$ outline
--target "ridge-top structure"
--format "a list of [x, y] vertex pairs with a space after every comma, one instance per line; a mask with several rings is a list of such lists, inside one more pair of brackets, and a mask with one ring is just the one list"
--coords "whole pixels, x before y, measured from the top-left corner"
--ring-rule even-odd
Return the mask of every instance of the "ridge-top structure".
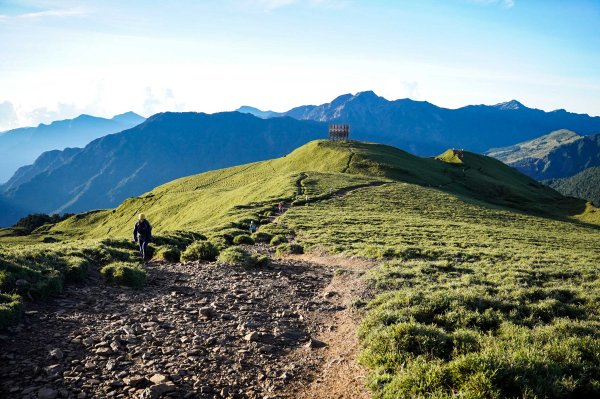
[[329, 125], [329, 139], [332, 140], [337, 141], [348, 140], [350, 131], [350, 125], [346, 124], [331, 124], [333, 125]]

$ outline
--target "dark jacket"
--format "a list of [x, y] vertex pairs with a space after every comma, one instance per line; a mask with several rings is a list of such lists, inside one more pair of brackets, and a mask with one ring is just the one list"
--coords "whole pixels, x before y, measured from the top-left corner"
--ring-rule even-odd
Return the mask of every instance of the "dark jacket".
[[152, 227], [149, 222], [145, 219], [139, 220], [135, 223], [133, 234], [135, 241], [143, 241], [148, 242], [151, 240], [152, 234], [151, 236]]

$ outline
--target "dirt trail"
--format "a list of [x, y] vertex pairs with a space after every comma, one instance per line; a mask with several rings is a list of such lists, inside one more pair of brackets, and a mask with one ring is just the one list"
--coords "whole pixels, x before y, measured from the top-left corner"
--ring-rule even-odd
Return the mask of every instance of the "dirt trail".
[[[329, 298], [340, 307], [341, 311], [334, 314], [331, 318], [320, 320], [321, 332], [315, 337], [328, 345], [320, 353], [321, 358], [319, 370], [313, 374], [310, 382], [294, 389], [295, 397], [301, 399], [368, 399], [372, 397], [366, 386], [366, 370], [359, 366], [356, 360], [360, 350], [360, 346], [357, 335], [357, 328], [359, 323], [360, 315], [352, 306], [353, 302], [365, 295], [366, 291], [362, 274], [376, 264], [365, 260], [322, 255], [300, 255], [293, 258], [299, 261], [306, 261], [317, 264], [321, 267], [335, 267], [334, 276], [330, 283], [323, 291], [323, 296]], [[304, 354], [297, 351], [292, 356], [303, 356]]]
[[96, 275], [87, 284], [67, 287], [63, 295], [46, 303], [31, 304], [23, 322], [7, 334], [0, 336], [0, 398], [157, 398], [161, 397], [186, 398], [369, 398], [364, 386], [364, 373], [354, 362], [358, 349], [356, 334], [357, 317], [350, 304], [363, 291], [360, 275], [369, 265], [361, 261], [305, 255], [285, 260], [275, 260], [269, 268], [243, 269], [198, 262], [184, 264], [152, 263], [148, 266], [149, 285], [142, 290], [108, 286]]
[[29, 306], [24, 322], [0, 338], [0, 397], [5, 398], [158, 398], [165, 394], [177, 398], [264, 398], [289, 397], [287, 392], [292, 383], [305, 381], [311, 370], [319, 367], [318, 357], [290, 358], [290, 352], [304, 349], [320, 330], [320, 320], [329, 318], [339, 310], [337, 305], [321, 294], [333, 276], [333, 269], [300, 261], [280, 260], [265, 268], [243, 269], [205, 263], [170, 264], [156, 262], [148, 267], [149, 285], [142, 290], [108, 286], [101, 280], [91, 281], [86, 285], [68, 287], [62, 296], [46, 303]]

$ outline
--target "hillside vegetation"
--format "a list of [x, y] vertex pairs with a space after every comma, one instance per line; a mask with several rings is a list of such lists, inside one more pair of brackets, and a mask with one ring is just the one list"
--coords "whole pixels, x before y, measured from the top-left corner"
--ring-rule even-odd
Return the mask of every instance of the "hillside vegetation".
[[[386, 261], [367, 275], [374, 297], [355, 304], [367, 311], [359, 334], [364, 349], [359, 361], [371, 370], [371, 388], [377, 398], [420, 397], [500, 397], [597, 397], [600, 393], [600, 326], [598, 270], [599, 211], [584, 201], [566, 198], [496, 160], [467, 152], [449, 150], [437, 159], [417, 157], [392, 147], [356, 142], [314, 141], [281, 158], [220, 170], [175, 180], [139, 197], [128, 199], [115, 210], [102, 210], [74, 216], [55, 225], [40, 226], [28, 237], [0, 237], [0, 259], [10, 259], [12, 265], [32, 268], [32, 250], [87, 259], [92, 265], [100, 254], [102, 264], [132, 258], [128, 241], [136, 214], [144, 211], [163, 243], [170, 241], [182, 248], [201, 236], [186, 236], [189, 232], [202, 233], [216, 242], [246, 233], [250, 219], [262, 223], [258, 232], [278, 234], [302, 244], [305, 250], [357, 255]], [[281, 200], [292, 207], [272, 223], [266, 218]], [[57, 260], [56, 274], [65, 274], [65, 260]], [[6, 269], [5, 281], [15, 281], [13, 269]], [[52, 275], [51, 266], [39, 272]], [[87, 247], [94, 249], [88, 254], [81, 249]], [[12, 286], [5, 282], [4, 293]]]
[[593, 397], [599, 394], [600, 327], [598, 271], [600, 230], [594, 227], [481, 206], [432, 189], [401, 183], [394, 183], [380, 187], [358, 190], [345, 197], [322, 202], [309, 208], [291, 208], [282, 220], [296, 231], [306, 247], [383, 259], [387, 262], [368, 276], [372, 288], [380, 293], [370, 303], [357, 304], [368, 309], [359, 334], [365, 349], [360, 361], [372, 370], [371, 387], [379, 398], [418, 397], [538, 397]]
[[600, 167], [591, 167], [573, 176], [567, 178], [550, 180], [545, 182], [548, 185], [562, 194], [567, 196], [571, 196], [584, 199], [593, 202], [596, 206], [600, 206]]

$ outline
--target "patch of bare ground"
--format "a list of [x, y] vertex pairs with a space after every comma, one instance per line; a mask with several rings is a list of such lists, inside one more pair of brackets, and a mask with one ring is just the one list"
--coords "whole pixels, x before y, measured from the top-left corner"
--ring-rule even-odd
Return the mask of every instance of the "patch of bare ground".
[[[320, 329], [315, 338], [314, 348], [309, 345], [295, 350], [290, 357], [317, 357], [318, 368], [313, 371], [306, 381], [299, 381], [293, 387], [291, 397], [302, 399], [366, 399], [372, 397], [366, 386], [367, 371], [356, 362], [360, 349], [357, 333], [357, 328], [362, 314], [353, 307], [353, 303], [366, 295], [366, 288], [362, 276], [365, 271], [373, 267], [375, 263], [369, 260], [319, 254], [306, 254], [293, 256], [294, 261], [310, 262], [319, 266], [334, 267], [335, 273], [330, 283], [320, 294], [334, 303], [340, 310], [333, 315], [317, 314], [312, 315]], [[317, 348], [322, 345], [327, 345], [321, 349]]]
[[355, 362], [359, 349], [356, 330], [360, 315], [351, 305], [365, 293], [361, 276], [372, 264], [364, 260], [315, 255], [303, 255], [288, 259], [274, 259], [269, 267], [246, 269], [211, 263], [153, 263], [148, 266], [149, 285], [140, 291], [108, 285], [94, 272], [85, 284], [67, 287], [62, 295], [45, 303], [30, 303], [23, 322], [0, 335], [0, 397], [25, 399], [58, 398], [199, 398], [369, 398], [369, 393], [365, 387], [365, 372]]

